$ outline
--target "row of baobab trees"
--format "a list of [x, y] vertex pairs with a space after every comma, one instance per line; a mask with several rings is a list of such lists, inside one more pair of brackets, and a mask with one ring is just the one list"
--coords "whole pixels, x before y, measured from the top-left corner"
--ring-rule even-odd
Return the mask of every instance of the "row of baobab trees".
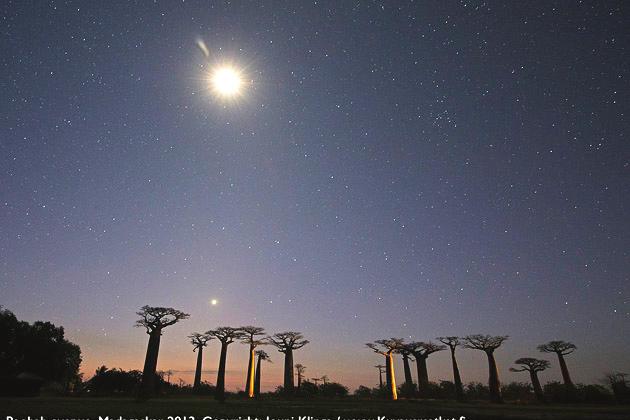
[[[488, 383], [491, 401], [500, 403], [502, 400], [498, 368], [493, 353], [507, 340], [509, 336], [494, 336], [477, 334], [464, 337], [450, 336], [436, 338], [441, 344], [430, 342], [415, 342], [405, 343], [403, 339], [395, 338], [380, 340], [365, 345], [377, 353], [385, 356], [385, 366], [378, 364], [380, 385], [383, 388], [382, 374], [385, 370], [386, 378], [386, 385], [390, 399], [394, 400], [398, 398], [395, 378], [393, 353], [402, 355], [405, 380], [405, 388], [412, 391], [414, 387], [409, 363], [411, 357], [415, 358], [417, 368], [418, 384], [418, 394], [422, 395], [429, 385], [427, 362], [429, 355], [447, 348], [450, 350], [456, 398], [460, 401], [464, 399], [463, 385], [456, 358], [456, 348], [461, 347], [483, 351], [487, 356], [489, 371], [489, 379]], [[509, 369], [514, 372], [528, 372], [536, 398], [540, 401], [544, 401], [543, 391], [537, 373], [550, 367], [549, 361], [530, 357], [518, 358], [515, 363], [518, 367]], [[537, 347], [541, 353], [556, 353], [561, 370], [563, 381], [568, 390], [574, 389], [564, 357], [576, 350], [576, 346], [570, 342], [560, 341], [551, 341]]]
[[[244, 326], [242, 327], [220, 327], [202, 333], [194, 332], [189, 337], [194, 350], [197, 354], [197, 360], [193, 385], [193, 389], [198, 390], [201, 385], [201, 377], [203, 358], [203, 348], [207, 346], [209, 341], [215, 339], [221, 343], [220, 357], [215, 390], [215, 398], [220, 401], [225, 401], [225, 376], [228, 346], [236, 341], [249, 345], [249, 361], [245, 388], [249, 398], [258, 396], [260, 392], [261, 372], [261, 362], [270, 359], [268, 354], [263, 350], [257, 348], [262, 345], [273, 345], [285, 356], [283, 389], [286, 394], [292, 394], [294, 390], [294, 374], [293, 351], [301, 348], [310, 342], [299, 332], [289, 331], [267, 336], [263, 328], [254, 326]], [[172, 308], [144, 306], [137, 312], [140, 318], [135, 325], [145, 328], [149, 338], [143, 371], [140, 393], [140, 398], [148, 398], [153, 394], [155, 387], [156, 370], [161, 336], [165, 328], [189, 317], [186, 313]], [[299, 382], [303, 371], [303, 366], [297, 364]]]

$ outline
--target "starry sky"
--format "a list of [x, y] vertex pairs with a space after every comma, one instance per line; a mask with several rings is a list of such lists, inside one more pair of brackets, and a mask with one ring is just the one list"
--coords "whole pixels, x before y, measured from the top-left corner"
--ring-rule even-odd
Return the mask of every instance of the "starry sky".
[[[630, 14], [625, 2], [539, 1], [294, 2], [188, 1], [141, 2], [3, 1], [0, 46], [0, 304], [27, 321], [43, 319], [65, 326], [67, 336], [82, 347], [86, 377], [99, 365], [141, 369], [148, 336], [133, 325], [140, 305], [171, 306], [191, 313], [191, 318], [164, 331], [158, 369], [174, 369], [174, 379], [192, 380], [195, 356], [185, 336], [221, 325], [260, 325], [269, 331], [300, 330], [312, 343], [295, 353], [295, 361], [307, 365], [307, 377], [326, 375], [351, 387], [377, 384], [380, 358], [363, 343], [391, 336], [424, 341], [441, 335], [508, 334], [511, 338], [496, 353], [503, 381], [528, 379], [507, 369], [517, 357], [544, 357], [535, 346], [552, 339], [572, 340], [580, 349], [567, 360], [575, 382], [595, 382], [610, 370], [629, 371], [630, 324], [628, 143]], [[209, 90], [208, 71], [224, 62], [239, 68], [247, 81], [240, 98], [226, 102]], [[234, 343], [228, 357], [228, 389], [243, 388], [247, 359], [246, 346]], [[460, 350], [459, 359], [464, 381], [485, 380], [487, 366], [482, 351]], [[263, 387], [270, 390], [281, 383], [282, 354], [268, 348], [274, 363], [264, 366]], [[449, 354], [442, 352], [428, 358], [431, 380], [451, 379]], [[214, 381], [219, 346], [213, 341], [205, 354], [206, 379]], [[557, 362], [553, 359], [542, 380], [560, 379]], [[207, 58], [195, 44], [202, 38], [211, 54]]]

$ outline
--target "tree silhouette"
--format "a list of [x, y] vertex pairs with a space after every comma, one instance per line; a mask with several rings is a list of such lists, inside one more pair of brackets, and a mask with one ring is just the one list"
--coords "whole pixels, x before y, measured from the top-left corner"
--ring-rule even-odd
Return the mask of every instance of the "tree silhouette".
[[540, 382], [538, 378], [538, 372], [542, 371], [550, 367], [550, 363], [546, 360], [539, 359], [533, 358], [518, 358], [514, 363], [521, 366], [518, 368], [510, 368], [510, 371], [515, 372], [522, 372], [526, 371], [529, 372], [531, 380], [535, 395], [538, 401], [544, 402], [544, 396], [542, 388]]
[[197, 357], [193, 388], [195, 391], [199, 391], [201, 384], [202, 361], [203, 359], [203, 347], [207, 346], [207, 342], [214, 338], [207, 334], [203, 334], [195, 332], [188, 336], [193, 347], [193, 352], [197, 351]]
[[438, 337], [437, 340], [449, 347], [451, 355], [453, 373], [456, 398], [459, 401], [463, 401], [464, 397], [463, 385], [462, 382], [457, 362], [455, 355], [456, 347], [462, 344], [459, 337], [453, 336], [448, 336], [444, 337]]
[[501, 394], [498, 370], [494, 356], [494, 351], [501, 346], [504, 341], [508, 339], [508, 336], [494, 336], [477, 334], [464, 337], [465, 342], [464, 346], [467, 348], [479, 350], [485, 352], [488, 360], [489, 370], [489, 385], [490, 397], [493, 402], [499, 403], [503, 402]]
[[426, 395], [429, 385], [429, 379], [426, 361], [430, 354], [446, 349], [446, 346], [429, 342], [412, 342], [406, 346], [416, 359], [416, 363], [418, 379], [418, 393], [422, 396]]
[[239, 328], [227, 327], [219, 327], [215, 329], [207, 331], [206, 334], [216, 338], [221, 342], [221, 349], [215, 392], [215, 398], [219, 401], [223, 402], [225, 399], [225, 375], [227, 354], [228, 346], [236, 340], [244, 338], [243, 332]]
[[293, 351], [298, 349], [309, 343], [309, 341], [304, 339], [303, 335], [299, 332], [289, 331], [287, 332], [278, 333], [272, 336], [268, 337], [270, 343], [277, 347], [278, 351], [285, 354], [284, 373], [284, 385], [283, 389], [285, 393], [289, 395], [294, 392], [294, 380], [293, 357]]
[[577, 348], [573, 343], [562, 341], [550, 341], [550, 342], [540, 345], [537, 347], [540, 352], [549, 353], [556, 353], [561, 370], [562, 375], [564, 384], [569, 388], [574, 388], [574, 385], [571, 379], [564, 357], [565, 356], [574, 352]]
[[299, 390], [301, 386], [303, 375], [306, 369], [306, 367], [304, 365], [300, 364], [295, 364], [295, 366], [294, 366], [297, 373], [297, 389]]
[[145, 328], [149, 338], [143, 371], [142, 380], [139, 397], [142, 398], [148, 398], [154, 393], [156, 371], [161, 335], [163, 329], [180, 321], [189, 317], [189, 315], [181, 311], [172, 308], [162, 307], [153, 307], [145, 305], [136, 313], [141, 317], [135, 324], [135, 326]]
[[386, 379], [387, 385], [390, 391], [389, 394], [391, 400], [398, 400], [395, 376], [394, 363], [392, 354], [400, 349], [404, 344], [403, 339], [397, 338], [389, 338], [391, 339], [377, 340], [373, 343], [368, 343], [365, 345], [375, 352], [384, 356], [386, 360]]
[[269, 355], [263, 350], [256, 350], [255, 353], [258, 356], [257, 361], [257, 365], [255, 371], [254, 394], [257, 399], [260, 395], [261, 381], [261, 361], [265, 360], [271, 363]]
[[411, 369], [409, 366], [409, 357], [411, 354], [412, 350], [407, 344], [403, 344], [396, 352], [402, 356], [403, 362], [403, 369], [405, 373], [405, 385], [407, 390], [412, 389], [413, 385], [413, 380], [411, 376]]
[[264, 328], [252, 326], [246, 326], [240, 328], [244, 336], [243, 341], [244, 343], [249, 344], [249, 361], [245, 388], [247, 393], [250, 398], [254, 398], [255, 366], [255, 351], [256, 347], [266, 343], [265, 341], [256, 339], [256, 336], [265, 335]]
[[375, 365], [374, 367], [378, 368], [379, 372], [379, 389], [382, 389], [383, 387], [383, 382], [382, 375], [385, 370], [386, 366], [382, 365]]

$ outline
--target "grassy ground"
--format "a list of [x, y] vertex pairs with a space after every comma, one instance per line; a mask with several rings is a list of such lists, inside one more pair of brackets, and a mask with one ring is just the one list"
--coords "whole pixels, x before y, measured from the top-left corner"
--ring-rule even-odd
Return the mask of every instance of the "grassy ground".
[[[63, 418], [99, 420], [99, 416], [118, 419], [142, 418], [169, 420], [193, 420], [190, 416], [194, 416], [194, 420], [202, 420], [207, 416], [218, 418], [234, 418], [252, 416], [264, 419], [268, 416], [277, 420], [294, 418], [298, 420], [298, 416], [312, 416], [321, 419], [374, 419], [378, 416], [384, 416], [388, 419], [432, 419], [442, 415], [442, 420], [464, 416], [468, 419], [617, 419], [630, 419], [630, 406], [560, 405], [530, 405], [474, 403], [459, 404], [454, 402], [403, 400], [395, 402], [386, 401], [340, 400], [272, 400], [252, 401], [236, 399], [221, 404], [208, 397], [176, 397], [155, 399], [144, 402], [138, 402], [132, 399], [114, 398], [42, 398], [0, 398], [0, 420], [10, 420], [5, 416], [11, 416], [16, 419], [44, 416], [45, 420]], [[169, 419], [168, 415], [181, 418]]]

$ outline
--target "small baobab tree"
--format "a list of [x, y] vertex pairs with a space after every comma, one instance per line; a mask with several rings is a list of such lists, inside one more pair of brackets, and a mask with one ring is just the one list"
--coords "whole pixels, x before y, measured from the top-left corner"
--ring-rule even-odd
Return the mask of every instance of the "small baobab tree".
[[163, 329], [189, 317], [189, 315], [181, 311], [172, 308], [164, 307], [153, 307], [145, 305], [136, 313], [141, 317], [135, 324], [135, 326], [145, 328], [149, 338], [143, 371], [140, 393], [140, 398], [148, 398], [154, 393], [156, 372], [161, 336]]
[[453, 336], [447, 336], [445, 337], [438, 337], [437, 340], [449, 347], [451, 355], [453, 374], [456, 397], [457, 401], [463, 401], [464, 397], [463, 385], [462, 382], [457, 362], [455, 355], [456, 348], [461, 345], [461, 341], [459, 337]]
[[207, 346], [209, 341], [213, 338], [207, 334], [193, 333], [187, 337], [190, 338], [190, 342], [193, 346], [193, 352], [197, 351], [197, 364], [195, 367], [195, 379], [193, 383], [193, 390], [198, 391], [201, 384], [201, 366], [203, 363], [203, 348]]
[[393, 357], [393, 353], [399, 350], [404, 344], [403, 339], [397, 338], [389, 338], [391, 339], [377, 340], [373, 343], [368, 343], [365, 345], [375, 352], [384, 356], [386, 361], [386, 382], [390, 392], [389, 393], [391, 400], [398, 400]]
[[566, 387], [570, 388], [574, 388], [574, 385], [571, 379], [564, 357], [565, 356], [574, 352], [577, 348], [573, 343], [562, 341], [552, 341], [538, 346], [538, 351], [546, 353], [554, 353], [557, 355], [564, 383]]
[[382, 389], [384, 385], [383, 382], [383, 373], [385, 372], [386, 366], [382, 365], [375, 365], [374, 367], [378, 369], [379, 371], [379, 389]]
[[236, 340], [244, 338], [244, 336], [240, 328], [226, 327], [219, 327], [215, 329], [207, 331], [206, 334], [218, 339], [221, 343], [221, 348], [217, 378], [215, 392], [215, 398], [219, 401], [225, 401], [225, 377], [227, 354], [228, 346]]
[[283, 387], [284, 391], [287, 395], [291, 395], [294, 391], [294, 376], [293, 351], [301, 348], [310, 342], [304, 339], [302, 333], [293, 331], [288, 331], [286, 332], [278, 333], [272, 336], [268, 337], [268, 341], [277, 348], [279, 352], [284, 353], [285, 357], [284, 366], [284, 382]]
[[270, 357], [265, 351], [260, 349], [255, 351], [255, 353], [258, 357], [257, 358], [257, 364], [255, 370], [254, 394], [257, 399], [260, 395], [261, 389], [261, 363], [263, 360], [271, 363]]
[[250, 398], [254, 397], [255, 367], [255, 350], [257, 346], [267, 343], [263, 340], [258, 339], [255, 337], [265, 335], [264, 328], [252, 326], [246, 326], [239, 328], [243, 334], [243, 342], [249, 345], [249, 358], [248, 367], [245, 390]]
[[203, 356], [203, 349], [207, 344], [213, 337], [207, 334], [203, 334], [195, 332], [188, 336], [193, 347], [193, 352], [197, 351], [197, 357], [195, 373], [193, 385], [193, 390], [197, 391], [200, 389], [201, 383], [202, 364]]
[[446, 346], [429, 342], [413, 342], [408, 344], [408, 348], [416, 359], [416, 363], [418, 379], [418, 393], [422, 396], [426, 394], [429, 386], [429, 379], [427, 367], [427, 358], [433, 353], [444, 350]]
[[522, 372], [526, 371], [529, 372], [534, 393], [538, 401], [544, 402], [544, 395], [538, 376], [538, 372], [543, 371], [550, 367], [550, 363], [546, 360], [531, 358], [519, 358], [514, 363], [521, 366], [518, 368], [511, 367], [509, 371], [516, 372]]
[[504, 341], [508, 339], [508, 336], [494, 336], [477, 334], [466, 336], [464, 339], [466, 348], [479, 350], [485, 352], [488, 360], [489, 370], [489, 385], [490, 397], [493, 402], [499, 403], [503, 402], [501, 394], [499, 377], [497, 365], [494, 356], [494, 351], [503, 344]]
[[295, 364], [295, 369], [297, 376], [297, 387], [298, 391], [301, 388], [302, 380], [304, 376], [304, 373], [307, 367], [301, 364]]

